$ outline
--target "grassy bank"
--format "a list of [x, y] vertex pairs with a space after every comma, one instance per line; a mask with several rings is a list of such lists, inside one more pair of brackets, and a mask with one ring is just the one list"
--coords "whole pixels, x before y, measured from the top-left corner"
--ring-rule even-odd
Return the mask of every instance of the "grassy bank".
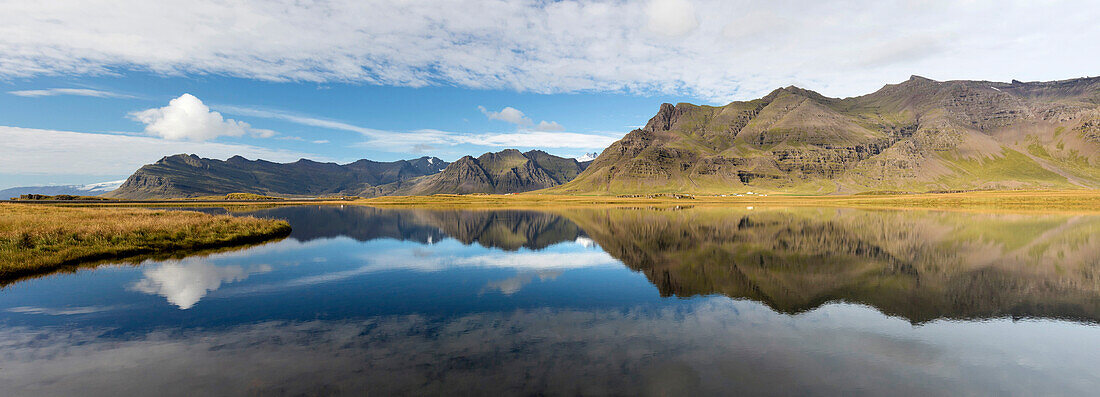
[[502, 195], [478, 194], [461, 195], [447, 194], [424, 196], [387, 196], [368, 199], [287, 199], [275, 201], [247, 203], [238, 201], [215, 201], [193, 202], [177, 200], [67, 204], [57, 203], [50, 205], [59, 206], [76, 205], [86, 207], [136, 206], [165, 207], [213, 206], [244, 209], [296, 205], [365, 205], [381, 207], [468, 208], [502, 208], [525, 209], [562, 208], [597, 206], [672, 206], [678, 205], [820, 207], [994, 211], [1100, 213], [1100, 190], [1052, 190], [1048, 191], [983, 191], [948, 193], [927, 193], [915, 194], [884, 192], [869, 194], [815, 196], [782, 194], [733, 196], [694, 196], [690, 198], [679, 198], [668, 195], [639, 196], [633, 197], [598, 195], [565, 195], [543, 194], [538, 192]]
[[1080, 212], [1100, 212], [1100, 190], [1063, 190], [1059, 191], [988, 191], [924, 194], [896, 194], [821, 196], [760, 195], [736, 197], [696, 196], [691, 199], [663, 197], [628, 197], [530, 194], [502, 195], [446, 195], [382, 197], [356, 201], [355, 203], [376, 206], [406, 206], [448, 208], [475, 207], [541, 208], [558, 207], [580, 207], [594, 205], [630, 206], [637, 205], [720, 205], [753, 206], [802, 206], [905, 209], [935, 209], [991, 211]]
[[178, 251], [197, 250], [259, 242], [289, 234], [290, 225], [283, 221], [179, 211], [160, 211], [126, 208], [84, 208], [40, 205], [0, 204], [0, 279], [50, 271], [62, 267], [90, 261], [114, 259]]

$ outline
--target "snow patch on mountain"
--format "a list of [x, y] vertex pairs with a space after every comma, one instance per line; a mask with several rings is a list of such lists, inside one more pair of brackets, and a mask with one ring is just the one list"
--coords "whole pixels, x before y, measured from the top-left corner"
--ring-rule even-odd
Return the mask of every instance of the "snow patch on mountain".
[[579, 162], [593, 161], [598, 155], [598, 153], [594, 152], [590, 153], [586, 153], [581, 156], [575, 159]]

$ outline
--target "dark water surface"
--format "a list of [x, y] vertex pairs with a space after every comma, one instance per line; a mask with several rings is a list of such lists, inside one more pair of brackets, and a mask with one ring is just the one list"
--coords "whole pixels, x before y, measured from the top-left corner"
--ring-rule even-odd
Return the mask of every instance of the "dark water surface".
[[290, 220], [294, 233], [285, 240], [231, 252], [100, 268], [19, 281], [0, 290], [0, 395], [327, 395], [331, 394], [772, 395], [1091, 395], [1100, 388], [1100, 216], [996, 214], [832, 209], [585, 209], [548, 212], [505, 211], [384, 210], [357, 206], [273, 208], [247, 214]]

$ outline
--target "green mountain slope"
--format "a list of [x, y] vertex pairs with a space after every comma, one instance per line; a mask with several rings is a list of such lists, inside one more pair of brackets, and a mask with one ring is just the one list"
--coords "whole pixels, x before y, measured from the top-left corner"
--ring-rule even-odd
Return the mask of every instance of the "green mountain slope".
[[886, 86], [872, 94], [844, 99], [829, 98], [794, 86], [778, 89], [762, 98], [718, 107], [687, 104], [664, 104], [643, 129], [634, 130], [602, 152], [584, 172], [572, 181], [549, 191], [559, 193], [649, 193], [660, 192], [731, 193], [748, 190], [822, 194], [885, 190], [923, 191], [927, 190], [1100, 187], [1100, 77], [1047, 82], [934, 81], [915, 76], [906, 82]]

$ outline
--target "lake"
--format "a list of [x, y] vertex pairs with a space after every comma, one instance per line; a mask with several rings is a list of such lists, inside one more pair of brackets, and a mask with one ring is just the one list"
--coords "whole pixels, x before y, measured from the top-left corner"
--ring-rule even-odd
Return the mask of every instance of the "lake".
[[0, 383], [3, 395], [263, 395], [400, 394], [699, 395], [1089, 395], [1100, 385], [1100, 216], [1080, 215], [752, 207], [587, 208], [546, 211], [383, 209], [360, 206], [296, 206], [232, 213], [289, 220], [294, 230], [287, 239], [237, 250], [131, 264], [110, 265], [12, 282], [0, 291]]

